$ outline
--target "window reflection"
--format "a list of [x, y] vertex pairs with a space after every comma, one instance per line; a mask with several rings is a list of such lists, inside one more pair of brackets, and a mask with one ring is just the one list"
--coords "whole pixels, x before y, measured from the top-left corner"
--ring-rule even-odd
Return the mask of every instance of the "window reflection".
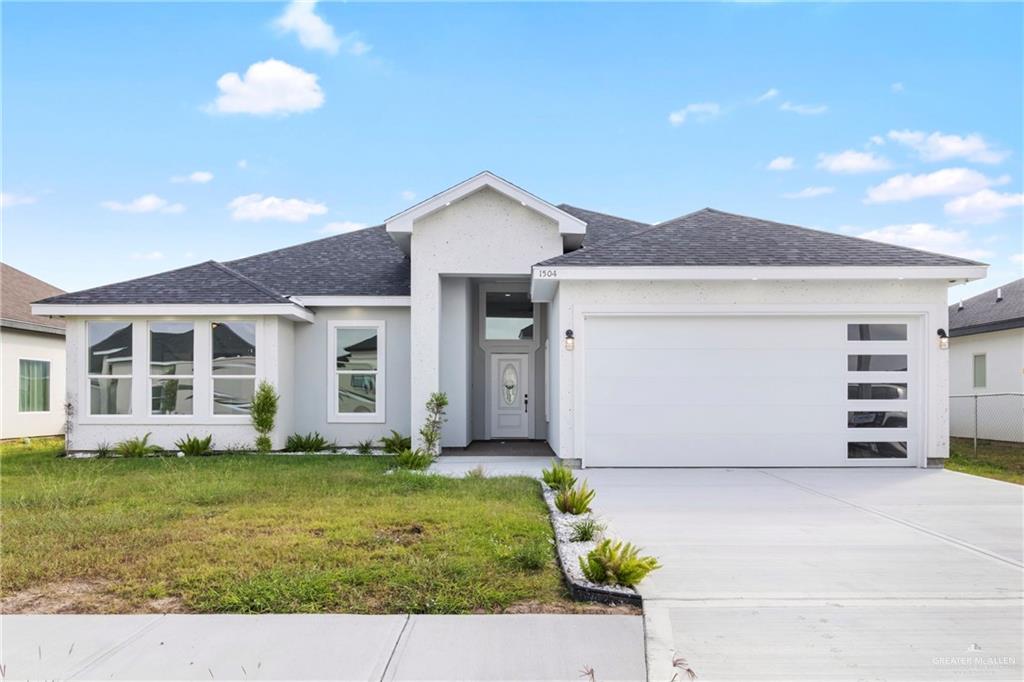
[[907, 383], [848, 383], [848, 400], [903, 400], [907, 399]]
[[907, 412], [903, 411], [850, 411], [848, 414], [848, 428], [905, 428], [907, 425]]
[[907, 442], [903, 441], [899, 442], [848, 442], [848, 459], [883, 459], [894, 458], [903, 459], [907, 458]]
[[485, 339], [490, 340], [532, 340], [534, 328], [533, 319], [533, 305], [527, 292], [487, 292], [485, 302]]

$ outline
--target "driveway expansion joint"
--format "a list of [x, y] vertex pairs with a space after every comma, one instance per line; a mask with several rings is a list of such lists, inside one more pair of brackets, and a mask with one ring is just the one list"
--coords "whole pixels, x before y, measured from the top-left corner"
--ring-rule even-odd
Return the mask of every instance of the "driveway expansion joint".
[[838, 496], [818, 490], [812, 487], [796, 482], [774, 473], [763, 469], [756, 469], [760, 473], [784, 482], [800, 489], [835, 501], [856, 509], [879, 517], [931, 536], [946, 543], [999, 562], [1005, 563], [1020, 569], [1024, 569], [1024, 564], [1015, 560], [979, 547], [960, 539], [891, 515], [876, 509], [850, 501]]

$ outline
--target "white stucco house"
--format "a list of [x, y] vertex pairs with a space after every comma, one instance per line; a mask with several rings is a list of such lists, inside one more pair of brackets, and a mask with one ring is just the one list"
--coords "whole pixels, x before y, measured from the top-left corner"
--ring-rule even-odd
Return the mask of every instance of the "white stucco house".
[[0, 262], [0, 439], [58, 435], [64, 428], [65, 368], [65, 335], [64, 320], [34, 315], [31, 311], [31, 302], [40, 298], [62, 294], [62, 290], [11, 266]]
[[70, 448], [85, 450], [147, 431], [165, 448], [185, 433], [212, 433], [218, 446], [253, 440], [246, 413], [256, 378], [268, 378], [282, 395], [275, 447], [291, 432], [317, 431], [341, 444], [419, 429], [430, 392], [444, 390], [451, 400], [442, 444], [456, 448], [484, 439], [545, 440], [558, 456], [586, 466], [922, 466], [948, 455], [948, 358], [939, 341], [947, 326], [947, 287], [985, 276], [985, 264], [706, 209], [652, 225], [546, 201], [486, 171], [411, 207], [374, 227], [224, 263], [212, 262], [39, 301], [34, 312], [67, 320], [68, 392], [76, 411]]
[[974, 437], [976, 418], [978, 438], [1024, 442], [1024, 278], [1012, 282], [949, 306], [951, 423], [951, 435], [961, 437]]

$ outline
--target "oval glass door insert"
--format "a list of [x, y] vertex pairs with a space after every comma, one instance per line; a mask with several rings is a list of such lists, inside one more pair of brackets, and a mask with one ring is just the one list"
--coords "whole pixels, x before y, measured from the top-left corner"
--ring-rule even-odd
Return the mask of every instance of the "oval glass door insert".
[[506, 406], [513, 406], [516, 402], [518, 391], [518, 374], [514, 364], [507, 364], [502, 374], [503, 399]]

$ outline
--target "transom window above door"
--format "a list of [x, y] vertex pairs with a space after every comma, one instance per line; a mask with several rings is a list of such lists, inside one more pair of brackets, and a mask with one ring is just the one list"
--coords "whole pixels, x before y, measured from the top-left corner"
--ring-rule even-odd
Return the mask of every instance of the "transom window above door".
[[485, 339], [489, 341], [510, 340], [532, 340], [534, 335], [533, 304], [527, 292], [486, 291], [485, 326]]

